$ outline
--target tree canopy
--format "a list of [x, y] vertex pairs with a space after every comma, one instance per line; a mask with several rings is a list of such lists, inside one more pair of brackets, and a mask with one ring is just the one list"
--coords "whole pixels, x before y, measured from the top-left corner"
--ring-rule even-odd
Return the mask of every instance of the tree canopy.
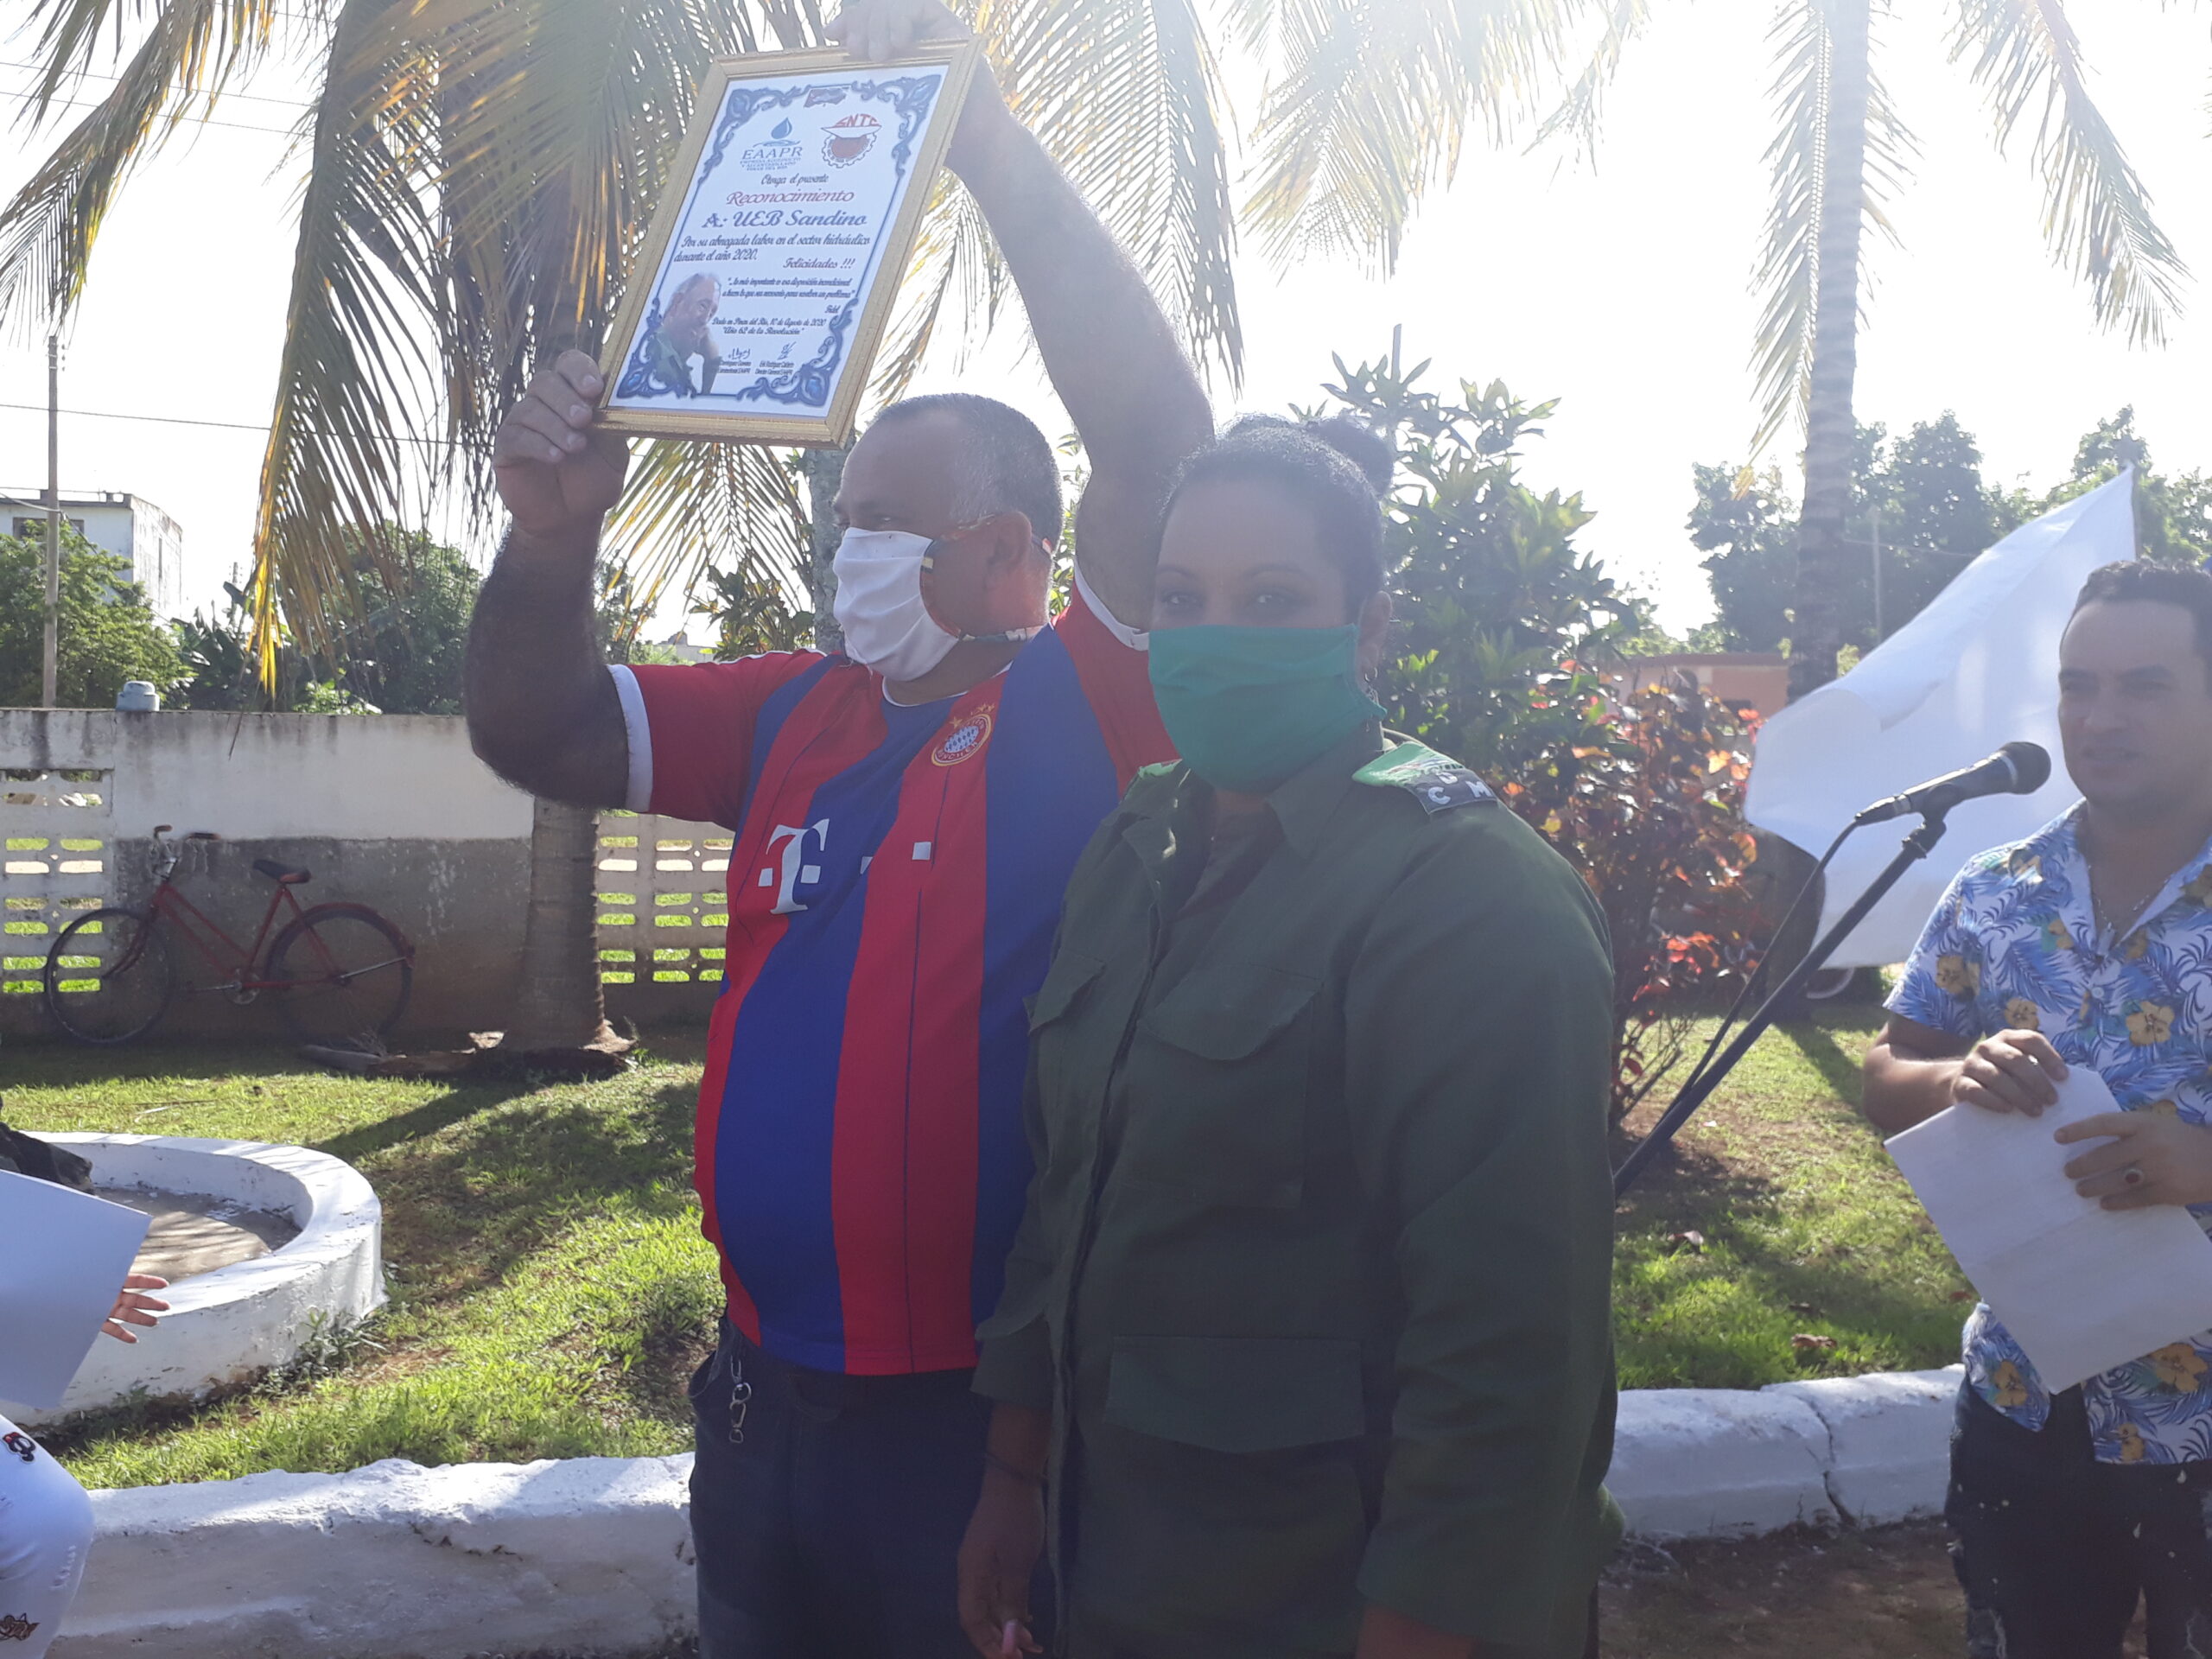
[[[153, 616], [141, 586], [126, 579], [127, 560], [104, 551], [66, 524], [62, 529], [57, 694], [59, 707], [111, 708], [124, 682], [143, 679], [168, 696], [188, 674], [171, 630]], [[42, 681], [45, 548], [42, 537], [0, 537], [0, 706], [35, 707], [40, 702]]]
[[[1882, 425], [1859, 426], [1845, 532], [1853, 555], [1839, 588], [1843, 645], [1863, 653], [1918, 613], [1970, 561], [2017, 526], [2135, 467], [2139, 549], [2145, 558], [2196, 564], [2212, 555], [2212, 481], [2202, 474], [2162, 474], [2135, 427], [2133, 410], [2126, 407], [2082, 435], [2068, 476], [2044, 489], [1994, 485], [1986, 477], [1979, 445], [1951, 411], [1893, 437]], [[1697, 498], [1688, 523], [1692, 544], [1700, 550], [1717, 612], [1713, 642], [1726, 650], [1778, 651], [1789, 640], [1797, 563], [1796, 505], [1779, 470], [1771, 467], [1749, 479], [1736, 465], [1698, 465], [1692, 468]], [[1879, 627], [1875, 610], [1874, 569], [1878, 544], [1882, 582]]]

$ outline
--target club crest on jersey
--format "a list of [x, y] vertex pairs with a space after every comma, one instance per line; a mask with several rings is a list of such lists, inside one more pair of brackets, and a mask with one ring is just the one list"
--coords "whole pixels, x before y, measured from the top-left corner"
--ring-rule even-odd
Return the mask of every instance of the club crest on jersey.
[[988, 741], [993, 725], [992, 715], [987, 710], [977, 710], [963, 718], [931, 753], [931, 760], [939, 766], [955, 766], [970, 759], [982, 750]]

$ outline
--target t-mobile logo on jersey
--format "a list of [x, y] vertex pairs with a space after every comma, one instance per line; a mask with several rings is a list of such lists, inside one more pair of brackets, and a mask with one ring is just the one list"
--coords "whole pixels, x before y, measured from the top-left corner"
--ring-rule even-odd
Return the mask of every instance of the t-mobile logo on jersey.
[[826, 851], [829, 822], [825, 818], [806, 826], [776, 826], [767, 842], [772, 852], [782, 842], [779, 865], [764, 867], [758, 876], [760, 887], [777, 887], [778, 898], [771, 914], [789, 914], [808, 908], [795, 898], [796, 887], [803, 881], [810, 886], [822, 880], [821, 866], [806, 861], [808, 836], [814, 836], [817, 851]]

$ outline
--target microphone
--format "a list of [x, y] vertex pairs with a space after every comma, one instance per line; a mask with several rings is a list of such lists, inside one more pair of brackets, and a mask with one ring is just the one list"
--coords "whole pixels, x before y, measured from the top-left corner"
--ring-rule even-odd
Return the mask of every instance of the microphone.
[[1854, 817], [1853, 827], [1863, 827], [1908, 814], [1938, 818], [1965, 800], [2003, 793], [2031, 794], [2040, 789], [2050, 777], [2050, 757], [2042, 747], [2029, 741], [2009, 742], [1986, 760], [1933, 779], [1916, 787], [1871, 805]]

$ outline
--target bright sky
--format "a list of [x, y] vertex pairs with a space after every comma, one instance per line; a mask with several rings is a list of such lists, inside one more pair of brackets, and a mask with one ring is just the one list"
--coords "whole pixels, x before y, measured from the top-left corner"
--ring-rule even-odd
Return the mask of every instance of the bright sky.
[[[1742, 459], [1755, 423], [1748, 359], [1756, 306], [1747, 283], [1766, 198], [1768, 0], [1675, 0], [1631, 54], [1611, 100], [1594, 167], [1563, 149], [1535, 156], [1473, 153], [1417, 222], [1393, 278], [1319, 262], [1280, 276], [1253, 250], [1243, 262], [1248, 378], [1222, 412], [1317, 400], [1331, 354], [1380, 356], [1402, 322], [1408, 362], [1433, 357], [1434, 378], [1502, 377], [1523, 397], [1562, 399], [1527, 469], [1538, 484], [1580, 490], [1599, 516], [1584, 537], [1620, 576], [1658, 598], [1662, 620], [1679, 631], [1711, 614], [1703, 575], [1683, 532], [1693, 462]], [[2130, 402], [2163, 467], [2212, 467], [2212, 410], [2196, 368], [2212, 357], [2212, 294], [2201, 280], [2166, 350], [2137, 351], [2093, 327], [2085, 294], [2050, 264], [2039, 239], [2040, 194], [2026, 164], [2031, 118], [2006, 160], [1994, 155], [1983, 105], [1944, 54], [1938, 6], [1910, 6], [1878, 27], [1877, 66], [1923, 144], [1914, 181], [1892, 213], [1903, 248], [1878, 247], [1859, 355], [1859, 416], [1898, 429], [1953, 408], [1981, 442], [1993, 479], [2055, 480], [2091, 423]], [[285, 311], [294, 185], [283, 136], [208, 125], [134, 180], [106, 225], [67, 349], [62, 406], [254, 424], [266, 421]], [[2184, 257], [2212, 280], [2212, 198], [2201, 187], [2212, 156], [2212, 56], [2202, 17], [2148, 0], [2080, 0], [2071, 8], [2098, 75], [2094, 86]], [[260, 434], [65, 417], [61, 471], [64, 491], [130, 490], [160, 504], [184, 525], [189, 593], [202, 599], [249, 558]], [[1031, 360], [1002, 336], [963, 368], [933, 364], [922, 390], [959, 385], [1022, 404], [1055, 436], [1068, 426]], [[44, 484], [43, 413], [0, 407], [0, 490]], [[44, 342], [0, 341], [0, 404], [44, 405]], [[26, 85], [25, 0], [0, 1], [0, 91]], [[295, 107], [228, 99], [220, 120], [282, 129]], [[272, 69], [247, 89], [270, 100], [303, 97], [302, 82]], [[0, 158], [0, 187], [13, 192], [35, 157]]]

